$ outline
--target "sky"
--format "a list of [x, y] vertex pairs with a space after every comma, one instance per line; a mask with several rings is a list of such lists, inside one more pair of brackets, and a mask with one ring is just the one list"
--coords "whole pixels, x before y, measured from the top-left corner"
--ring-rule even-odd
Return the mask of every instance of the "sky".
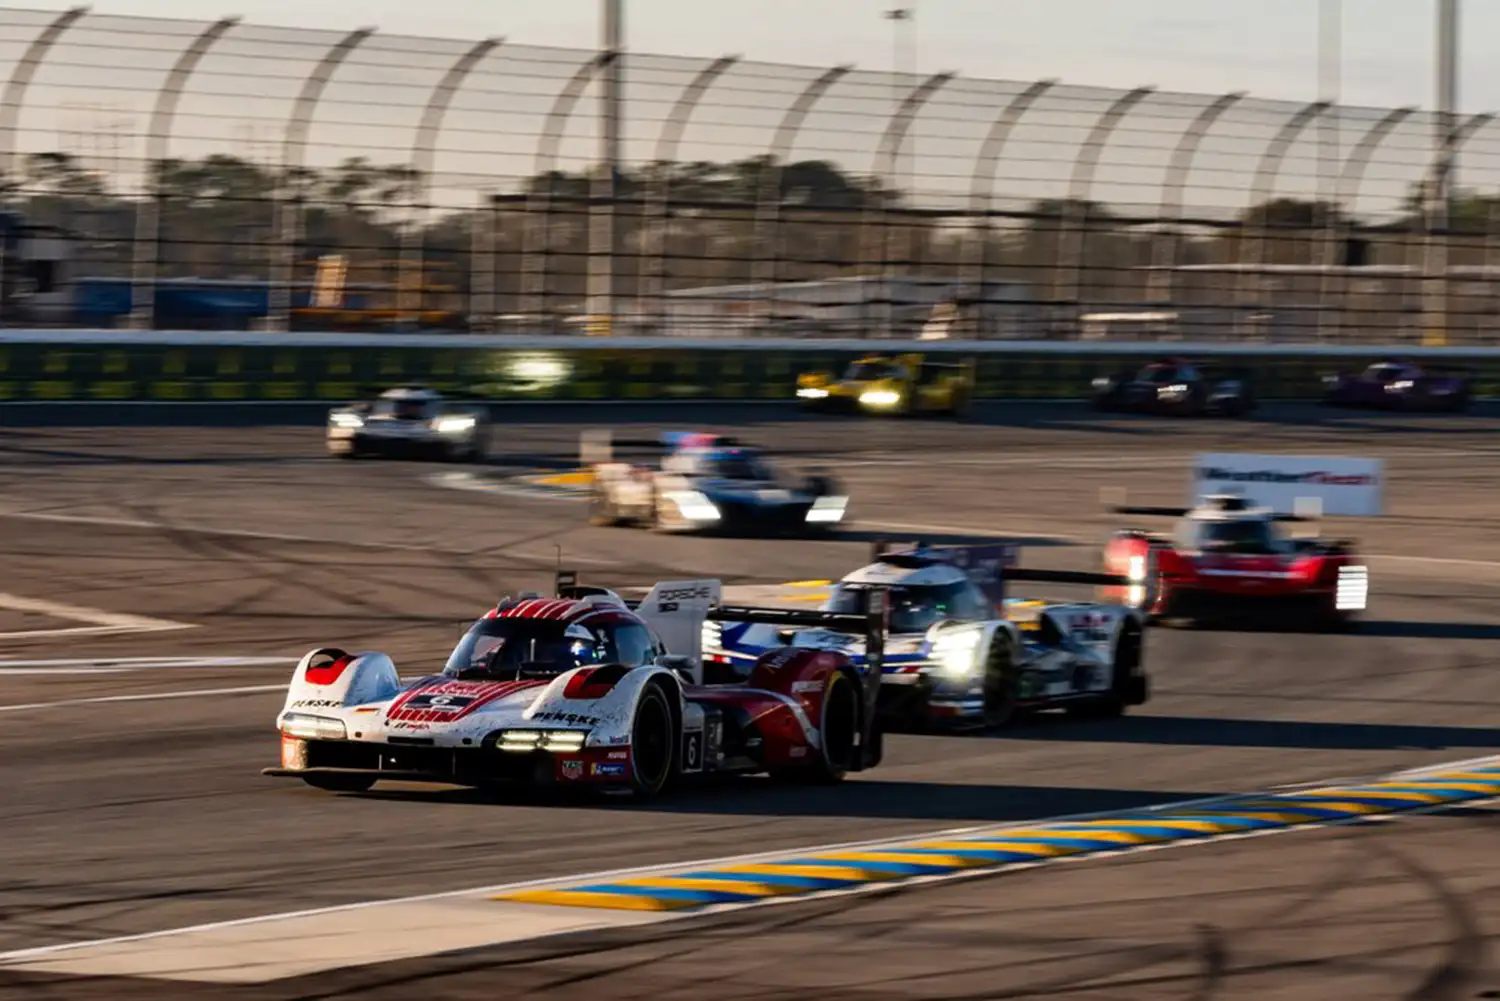
[[[1019, 0], [903, 0], [915, 9], [916, 62], [921, 71], [955, 70], [966, 76], [1006, 79], [1062, 78], [1065, 82], [1127, 88], [1148, 83], [1163, 89], [1219, 92], [1244, 89], [1258, 96], [1304, 101], [1319, 96], [1318, 29], [1320, 2], [1342, 9], [1342, 100], [1365, 106], [1434, 105], [1435, 0]], [[638, 51], [698, 55], [737, 53], [749, 59], [806, 64], [854, 63], [865, 69], [889, 69], [893, 62], [893, 25], [880, 14], [898, 0], [627, 0], [627, 46]], [[503, 35], [515, 43], [577, 47], [593, 45], [599, 29], [597, 0], [360, 0], [219, 0], [226, 14], [239, 13], [251, 22], [334, 29], [371, 25], [390, 33], [463, 38]], [[1478, 111], [1500, 104], [1500, 78], [1484, 70], [1500, 57], [1500, 2], [1466, 4], [1460, 107]], [[199, 0], [95, 0], [95, 13], [198, 18], [218, 15]], [[32, 8], [64, 9], [69, 0], [33, 0]]]

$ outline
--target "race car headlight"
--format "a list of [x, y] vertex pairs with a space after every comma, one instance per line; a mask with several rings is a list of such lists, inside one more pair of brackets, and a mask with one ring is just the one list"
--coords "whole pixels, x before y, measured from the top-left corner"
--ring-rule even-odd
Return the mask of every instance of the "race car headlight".
[[1387, 385], [1387, 392], [1398, 392], [1408, 390], [1412, 388], [1415, 383], [1411, 380], [1398, 380]]
[[697, 491], [675, 491], [666, 494], [666, 498], [677, 506], [683, 517], [691, 521], [702, 521], [707, 522], [718, 521], [721, 517], [719, 509], [703, 494]]
[[302, 739], [329, 740], [347, 740], [347, 728], [341, 720], [333, 718], [299, 713], [284, 713], [279, 722], [279, 728], [285, 735]]
[[450, 434], [461, 433], [472, 429], [476, 423], [475, 417], [470, 416], [450, 417], [439, 419], [436, 424], [436, 429], [439, 433]]
[[847, 497], [824, 496], [816, 499], [806, 516], [806, 522], [811, 523], [832, 523], [841, 521], [844, 516], [848, 501]]
[[331, 422], [334, 426], [346, 428], [355, 428], [362, 427], [364, 423], [363, 418], [358, 415], [350, 413], [336, 413], [331, 416]]
[[1171, 396], [1181, 396], [1186, 395], [1189, 391], [1188, 385], [1179, 383], [1164, 387], [1161, 391], [1162, 395]]
[[1138, 555], [1134, 555], [1129, 558], [1127, 572], [1126, 576], [1131, 583], [1138, 583], [1146, 580], [1146, 562], [1145, 557]]
[[583, 749], [588, 733], [582, 730], [505, 730], [500, 733], [495, 746], [502, 751], [520, 753], [535, 751], [564, 752], [575, 752]]
[[797, 397], [805, 399], [822, 399], [828, 397], [828, 390], [820, 388], [803, 387], [797, 390]]
[[968, 678], [974, 675], [978, 666], [977, 652], [983, 635], [975, 630], [941, 635], [934, 642], [933, 653], [943, 673], [950, 678], [958, 680]]
[[1340, 566], [1338, 572], [1335, 593], [1335, 610], [1340, 611], [1362, 611], [1367, 607], [1368, 593], [1368, 572], [1365, 566]]
[[887, 390], [871, 390], [862, 393], [859, 398], [859, 402], [864, 405], [875, 406], [894, 406], [900, 402], [901, 397], [898, 392]]

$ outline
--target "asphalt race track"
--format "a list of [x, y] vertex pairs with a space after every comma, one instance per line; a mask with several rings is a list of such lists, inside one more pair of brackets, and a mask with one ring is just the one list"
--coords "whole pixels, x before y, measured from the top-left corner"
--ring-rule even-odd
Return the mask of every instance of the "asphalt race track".
[[[316, 427], [52, 427], [32, 414], [0, 443], [0, 952], [570, 874], [1131, 807], [1500, 755], [1500, 420], [1490, 417], [1385, 417], [1268, 407], [1252, 422], [1109, 419], [1064, 406], [990, 408], [975, 422], [798, 420], [771, 407], [630, 409], [631, 434], [661, 428], [721, 428], [782, 452], [790, 469], [826, 459], [855, 495], [849, 541], [810, 543], [681, 538], [586, 526], [581, 503], [542, 496], [442, 489], [429, 479], [456, 467], [328, 460]], [[273, 721], [292, 662], [316, 644], [385, 649], [401, 662], [439, 665], [466, 624], [503, 593], [547, 587], [559, 553], [589, 581], [623, 588], [687, 574], [746, 584], [837, 575], [861, 563], [873, 538], [996, 535], [1023, 541], [1028, 566], [1091, 569], [1112, 520], [1100, 512], [1099, 489], [1126, 486], [1134, 503], [1184, 502], [1188, 457], [1199, 449], [1382, 456], [1388, 468], [1387, 516], [1330, 525], [1370, 556], [1372, 607], [1360, 633], [1342, 636], [1154, 630], [1147, 640], [1155, 698], [1122, 721], [1092, 723], [1046, 718], [992, 737], [892, 736], [884, 765], [833, 790], [776, 789], [754, 778], [655, 805], [547, 802], [400, 786], [340, 797], [258, 774], [277, 757]], [[0, 970], [0, 994], [24, 998], [639, 998], [679, 999], [1131, 998], [1500, 998], [1500, 809], [1481, 808], [1187, 847], [759, 910], [664, 926], [478, 949], [246, 986]], [[581, 429], [619, 419], [608, 407], [510, 412], [489, 475], [567, 464]]]

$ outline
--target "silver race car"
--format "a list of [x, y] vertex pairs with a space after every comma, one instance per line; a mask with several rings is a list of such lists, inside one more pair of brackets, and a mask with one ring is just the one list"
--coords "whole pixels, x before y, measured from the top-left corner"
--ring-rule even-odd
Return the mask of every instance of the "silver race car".
[[488, 453], [490, 427], [486, 409], [482, 406], [460, 405], [444, 399], [440, 393], [417, 385], [390, 389], [375, 399], [332, 409], [328, 416], [326, 437], [329, 454], [346, 458], [367, 456], [438, 459], [448, 461], [483, 461]]

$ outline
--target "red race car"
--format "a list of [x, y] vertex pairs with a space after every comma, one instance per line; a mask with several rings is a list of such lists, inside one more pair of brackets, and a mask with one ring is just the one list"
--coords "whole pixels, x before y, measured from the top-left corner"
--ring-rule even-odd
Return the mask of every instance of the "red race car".
[[1196, 508], [1112, 507], [1113, 513], [1179, 518], [1171, 536], [1135, 529], [1116, 531], [1106, 544], [1103, 556], [1105, 572], [1125, 575], [1132, 583], [1110, 588], [1116, 600], [1145, 611], [1153, 623], [1216, 621], [1231, 625], [1250, 621], [1338, 629], [1349, 625], [1368, 603], [1368, 568], [1348, 540], [1295, 539], [1280, 533], [1276, 523], [1313, 520], [1302, 516], [1275, 514], [1270, 509], [1250, 507], [1242, 496], [1220, 495], [1204, 498]]

